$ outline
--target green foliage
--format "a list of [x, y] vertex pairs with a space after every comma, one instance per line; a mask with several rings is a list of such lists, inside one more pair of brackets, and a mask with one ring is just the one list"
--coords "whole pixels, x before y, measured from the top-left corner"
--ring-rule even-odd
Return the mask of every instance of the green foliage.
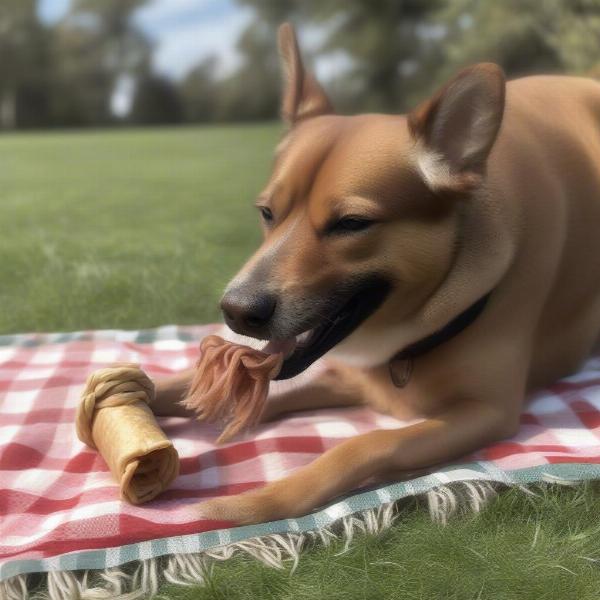
[[204, 122], [213, 120], [218, 111], [219, 105], [219, 86], [215, 80], [215, 75], [217, 59], [213, 56], [209, 56], [202, 61], [193, 69], [188, 74], [184, 79], [180, 87], [181, 101], [184, 108], [185, 119], [190, 122]]
[[[378, 0], [371, 2], [355, 0], [236, 0], [239, 5], [255, 14], [236, 42], [242, 63], [234, 73], [220, 79], [215, 57], [204, 58], [181, 82], [168, 81], [153, 72], [151, 64], [152, 44], [145, 34], [134, 26], [132, 16], [150, 0], [74, 0], [66, 17], [52, 29], [39, 24], [33, 0], [6, 0], [0, 7], [0, 128], [47, 126], [82, 126], [124, 123], [194, 122], [269, 119], [278, 115], [281, 80], [276, 39], [277, 25], [291, 19], [309, 41], [304, 56], [342, 59], [342, 67], [324, 82], [339, 112], [379, 111], [396, 113], [408, 110], [433, 91], [462, 66], [485, 60], [499, 63], [510, 78], [528, 73], [553, 72], [600, 76], [600, 0]], [[125, 77], [136, 89], [131, 114], [123, 120], [113, 114], [110, 103], [117, 83]]]
[[545, 32], [550, 43], [555, 49], [566, 71], [596, 77], [600, 76], [600, 0], [570, 0], [565, 4], [559, 0], [550, 0], [546, 6], [548, 16], [545, 21]]
[[447, 5], [438, 15], [438, 22], [448, 30], [443, 42], [446, 58], [445, 63], [439, 69], [436, 84], [457, 69], [477, 61], [491, 61], [499, 63], [510, 77], [539, 72], [553, 72], [591, 75], [592, 70], [600, 64], [600, 2], [596, 0], [549, 0], [542, 2], [535, 0], [508, 0], [501, 2], [485, 2], [477, 0], [458, 0]]
[[415, 0], [366, 2], [333, 0], [314, 0], [277, 2], [273, 0], [237, 0], [241, 5], [253, 7], [257, 16], [240, 37], [239, 49], [244, 59], [243, 67], [220, 86], [218, 118], [237, 118], [268, 117], [277, 113], [279, 74], [275, 42], [277, 24], [290, 18], [302, 28], [312, 28], [324, 39], [314, 53], [320, 56], [341, 53], [349, 58], [352, 66], [347, 72], [335, 74], [329, 89], [335, 106], [343, 112], [368, 111], [402, 112], [414, 106], [460, 68], [475, 62], [492, 61], [499, 63], [510, 77], [539, 72], [561, 72], [593, 75], [600, 62], [600, 2], [596, 0], [509, 0], [502, 2], [487, 0]]
[[323, 46], [323, 52], [342, 50], [354, 60], [354, 66], [346, 76], [360, 92], [351, 99], [345, 98], [345, 103], [355, 110], [375, 110], [391, 112], [400, 112], [408, 107], [407, 99], [410, 91], [419, 87], [419, 79], [435, 48], [432, 26], [432, 16], [444, 3], [440, 0], [380, 0], [376, 2], [347, 2], [339, 0], [312, 1], [310, 14], [327, 24], [330, 32]]
[[[56, 114], [55, 125], [97, 125], [107, 124], [116, 121], [109, 104], [119, 77], [128, 76], [134, 81], [155, 82], [149, 74], [151, 46], [146, 37], [131, 24], [131, 16], [136, 9], [144, 4], [146, 0], [76, 0], [67, 15], [54, 31], [54, 76], [56, 89], [53, 96]], [[151, 93], [156, 92], [160, 95], [164, 89], [149, 85]]]
[[169, 79], [155, 75], [147, 75], [138, 79], [131, 112], [130, 121], [141, 124], [169, 124], [178, 123], [183, 120], [183, 109], [181, 99], [176, 87]]
[[28, 127], [43, 124], [48, 120], [48, 107], [47, 98], [49, 87], [48, 73], [50, 41], [48, 33], [37, 20], [35, 0], [3, 0], [0, 6], [0, 128]]

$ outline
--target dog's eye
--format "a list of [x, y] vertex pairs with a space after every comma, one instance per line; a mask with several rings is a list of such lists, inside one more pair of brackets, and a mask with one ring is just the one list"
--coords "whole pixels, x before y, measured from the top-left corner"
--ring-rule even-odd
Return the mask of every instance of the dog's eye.
[[344, 217], [334, 222], [329, 228], [329, 233], [340, 233], [355, 232], [364, 230], [371, 226], [374, 222], [371, 220], [358, 217]]
[[262, 219], [267, 223], [271, 223], [273, 220], [273, 216], [272, 212], [269, 208], [264, 206], [260, 206], [259, 208], [261, 215]]

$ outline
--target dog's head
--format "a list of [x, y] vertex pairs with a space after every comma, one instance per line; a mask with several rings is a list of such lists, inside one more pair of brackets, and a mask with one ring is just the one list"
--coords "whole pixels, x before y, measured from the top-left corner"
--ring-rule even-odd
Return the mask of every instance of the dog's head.
[[399, 348], [362, 347], [361, 336], [381, 332], [410, 315], [438, 288], [450, 269], [459, 240], [460, 204], [483, 180], [487, 158], [501, 123], [504, 98], [504, 79], [499, 67], [487, 64], [466, 69], [408, 116], [388, 115], [336, 116], [324, 92], [312, 75], [304, 69], [293, 29], [287, 24], [280, 27], [280, 49], [287, 76], [282, 112], [290, 127], [277, 149], [272, 175], [256, 202], [264, 233], [264, 242], [228, 286], [221, 304], [227, 324], [239, 334], [271, 341], [270, 350], [284, 350], [288, 355], [279, 378], [294, 376], [332, 348], [351, 348], [363, 364], [386, 360]]

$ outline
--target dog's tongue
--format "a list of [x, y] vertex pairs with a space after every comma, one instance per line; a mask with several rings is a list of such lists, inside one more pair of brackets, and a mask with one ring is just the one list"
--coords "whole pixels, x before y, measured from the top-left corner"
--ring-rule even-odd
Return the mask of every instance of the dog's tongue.
[[279, 353], [283, 354], [284, 358], [290, 356], [296, 347], [296, 337], [279, 340], [273, 340], [269, 341], [262, 351], [269, 354], [275, 354]]

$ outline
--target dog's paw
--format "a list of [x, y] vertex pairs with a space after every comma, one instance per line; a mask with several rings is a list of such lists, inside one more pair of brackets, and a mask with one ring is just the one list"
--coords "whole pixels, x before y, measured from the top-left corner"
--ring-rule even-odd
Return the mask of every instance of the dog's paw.
[[265, 488], [264, 488], [233, 496], [226, 496], [215, 498], [198, 504], [198, 510], [200, 518], [212, 520], [228, 521], [241, 525], [253, 524], [291, 517], [293, 511], [286, 511], [284, 504], [276, 495]]

